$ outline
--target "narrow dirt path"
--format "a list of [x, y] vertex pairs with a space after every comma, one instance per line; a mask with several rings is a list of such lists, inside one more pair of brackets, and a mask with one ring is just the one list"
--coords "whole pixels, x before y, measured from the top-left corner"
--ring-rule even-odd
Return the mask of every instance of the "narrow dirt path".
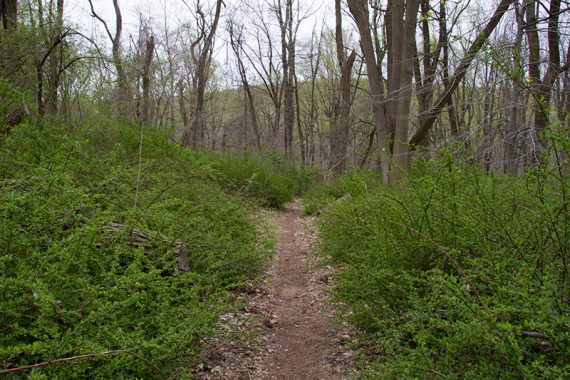
[[328, 305], [323, 303], [323, 286], [330, 281], [331, 268], [315, 267], [315, 258], [312, 251], [315, 238], [310, 219], [301, 219], [301, 205], [297, 202], [288, 205], [285, 213], [281, 215], [278, 221], [277, 244], [277, 254], [272, 272], [272, 280], [268, 290], [266, 308], [271, 314], [266, 324], [271, 330], [266, 339], [266, 353], [257, 364], [252, 378], [261, 379], [342, 379], [346, 368], [342, 368], [343, 360], [350, 354], [342, 351], [341, 342], [348, 337], [340, 333], [339, 326], [335, 326], [330, 322], [331, 312]]
[[335, 323], [331, 320], [334, 314], [333, 308], [327, 300], [327, 288], [335, 271], [329, 266], [323, 265], [323, 260], [315, 255], [316, 229], [311, 218], [301, 218], [302, 205], [298, 201], [287, 205], [285, 211], [280, 213], [275, 224], [277, 239], [277, 253], [263, 281], [244, 292], [239, 298], [249, 299], [248, 304], [240, 313], [231, 313], [222, 317], [223, 324], [228, 332], [228, 338], [211, 343], [213, 351], [194, 369], [199, 378], [205, 380], [223, 379], [288, 380], [337, 380], [349, 378], [353, 362], [352, 352], [345, 350], [344, 344], [351, 339], [352, 332], [348, 325]]

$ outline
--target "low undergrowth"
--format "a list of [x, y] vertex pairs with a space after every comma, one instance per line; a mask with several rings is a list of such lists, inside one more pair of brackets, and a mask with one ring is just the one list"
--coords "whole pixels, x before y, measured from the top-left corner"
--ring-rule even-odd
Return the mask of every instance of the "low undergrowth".
[[[566, 378], [570, 372], [570, 213], [568, 201], [570, 182], [567, 173], [568, 163], [558, 160], [557, 164], [535, 169], [526, 175], [511, 177], [483, 173], [473, 165], [455, 163], [450, 155], [435, 161], [418, 162], [407, 180], [392, 186], [373, 185], [361, 174], [347, 174], [333, 183], [310, 191], [306, 200], [307, 212], [323, 209], [320, 227], [322, 234], [322, 250], [343, 266], [338, 278], [336, 296], [346, 304], [350, 321], [360, 328], [373, 353], [366, 360], [362, 378], [458, 378], [481, 379], [512, 378]], [[559, 139], [554, 146], [560, 151], [570, 152], [568, 139]]]
[[[122, 378], [185, 377], [193, 358], [204, 349], [205, 338], [217, 334], [216, 322], [220, 314], [235, 306], [229, 291], [238, 287], [261, 271], [272, 244], [259, 242], [252, 210], [259, 204], [279, 207], [294, 196], [297, 186], [274, 166], [256, 159], [223, 157], [207, 152], [193, 152], [171, 143], [166, 134], [144, 129], [141, 149], [140, 126], [109, 125], [86, 126], [73, 132], [46, 126], [43, 131], [28, 125], [14, 127], [0, 139], [0, 368], [18, 367], [60, 358], [116, 350], [129, 350], [146, 359], [148, 363], [132, 355], [120, 354], [50, 366], [16, 375], [33, 378]], [[178, 260], [181, 243], [186, 247], [187, 265], [181, 266]], [[148, 241], [136, 243], [133, 238], [139, 233]]]

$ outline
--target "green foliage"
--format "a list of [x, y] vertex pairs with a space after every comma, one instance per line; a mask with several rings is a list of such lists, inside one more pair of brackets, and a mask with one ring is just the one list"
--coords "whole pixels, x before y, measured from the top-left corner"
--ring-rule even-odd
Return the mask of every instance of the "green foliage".
[[[477, 167], [454, 163], [450, 155], [443, 154], [437, 161], [417, 162], [408, 179], [396, 185], [363, 188], [363, 182], [354, 182], [352, 189], [342, 190], [352, 195], [335, 202], [324, 212], [320, 225], [323, 238], [322, 249], [343, 265], [336, 294], [351, 311], [349, 319], [359, 327], [377, 352], [363, 378], [458, 378], [481, 379], [510, 378], [565, 378], [570, 371], [570, 309], [568, 295], [570, 291], [570, 216], [568, 200], [570, 181], [563, 171], [569, 164], [560, 160], [557, 165], [539, 168], [525, 176], [511, 177], [484, 174]], [[569, 152], [566, 134], [557, 134], [557, 139], [551, 139], [559, 152]], [[320, 193], [335, 198], [330, 186]], [[529, 337], [526, 332], [545, 334], [543, 338]]]
[[288, 201], [292, 200], [294, 193], [294, 186], [292, 181], [283, 174], [273, 171], [269, 165], [267, 165], [257, 158], [247, 156], [240, 160], [229, 158], [220, 162], [217, 168], [221, 175], [221, 181], [228, 187], [240, 192], [256, 197], [261, 200], [263, 204], [273, 207], [278, 207]]
[[371, 189], [380, 186], [381, 180], [376, 174], [368, 171], [357, 170], [344, 173], [326, 184], [314, 182], [314, 180], [312, 185], [303, 196], [304, 215], [311, 215], [324, 210], [330, 204], [336, 200], [346, 197], [351, 197], [359, 194], [366, 193], [369, 188]]
[[256, 199], [264, 206], [279, 208], [307, 189], [313, 181], [317, 171], [310, 169], [301, 169], [289, 163], [281, 153], [275, 151], [271, 151], [259, 156], [245, 154], [240, 157], [227, 157], [218, 161], [214, 168], [219, 174], [218, 179], [227, 187]]
[[[204, 338], [215, 334], [218, 315], [233, 306], [228, 291], [261, 271], [269, 250], [259, 246], [251, 207], [244, 199], [225, 190], [228, 183], [239, 185], [242, 180], [221, 169], [232, 160], [237, 166], [242, 160], [221, 158], [211, 153], [198, 153], [183, 149], [169, 142], [166, 134], [145, 130], [139, 166], [140, 127], [109, 124], [102, 126], [83, 128], [72, 135], [52, 128], [39, 131], [28, 124], [16, 127], [0, 141], [0, 327], [0, 368], [25, 365], [63, 357], [120, 349], [129, 349], [149, 360], [166, 375], [174, 374], [204, 347]], [[157, 375], [148, 364], [129, 355], [117, 355], [65, 365], [50, 366], [34, 371], [33, 378], [151, 378]], [[185, 242], [190, 270], [183, 273], [178, 266], [175, 241]], [[149, 241], [141, 246], [132, 245], [132, 230], [144, 232]], [[108, 226], [112, 221], [125, 227], [113, 230]], [[261, 198], [267, 194], [257, 190], [252, 193]]]

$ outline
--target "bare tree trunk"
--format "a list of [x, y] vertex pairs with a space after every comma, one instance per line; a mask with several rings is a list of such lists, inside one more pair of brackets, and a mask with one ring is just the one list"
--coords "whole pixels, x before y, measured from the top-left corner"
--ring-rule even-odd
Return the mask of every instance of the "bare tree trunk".
[[[518, 165], [517, 158], [517, 146], [519, 126], [519, 113], [520, 89], [515, 79], [512, 84], [511, 101], [511, 108], [506, 139], [506, 146], [505, 150], [506, 160], [506, 173], [512, 175], [517, 174]], [[523, 27], [523, 21], [520, 7], [517, 3], [516, 9], [517, 33], [515, 39], [513, 55], [513, 69], [516, 70], [521, 67], [522, 63], [520, 57], [522, 49]]]
[[341, 0], [335, 0], [335, 7], [336, 23], [335, 34], [337, 58], [341, 73], [339, 101], [338, 104], [339, 110], [338, 117], [331, 127], [330, 144], [330, 156], [329, 169], [335, 176], [345, 171], [346, 169], [347, 150], [349, 137], [349, 121], [351, 105], [351, 78], [352, 70], [356, 57], [356, 52], [353, 50], [350, 55], [346, 58], [342, 28], [342, 19]]
[[3, 28], [6, 30], [14, 30], [17, 28], [18, 18], [17, 20], [18, 10], [18, 0], [0, 0], [0, 18], [2, 21]]
[[295, 56], [295, 38], [293, 28], [293, 0], [285, 0], [285, 16], [283, 17], [281, 1], [277, 0], [277, 5], [274, 10], [277, 16], [281, 33], [281, 53], [284, 97], [284, 133], [285, 153], [288, 159], [292, 159], [293, 128], [295, 120], [294, 95], [294, 86]]
[[483, 104], [483, 112], [482, 131], [483, 133], [479, 141], [479, 147], [478, 156], [480, 164], [482, 165], [486, 172], [490, 172], [492, 168], [492, 150], [494, 135], [493, 125], [494, 113], [493, 107], [495, 95], [495, 85], [496, 75], [494, 67], [491, 65], [486, 67], [485, 84], [484, 88], [485, 94]]
[[188, 116], [186, 110], [186, 106], [184, 100], [184, 80], [181, 78], [178, 83], [178, 97], [180, 112], [182, 120], [183, 128], [182, 144], [187, 147], [191, 145], [191, 137], [189, 133], [189, 123]]
[[310, 98], [309, 130], [308, 146], [309, 163], [314, 164], [315, 160], [315, 129], [318, 128], [318, 113], [316, 96], [317, 80], [317, 76], [320, 70], [321, 56], [320, 39], [317, 46], [315, 46], [315, 39], [314, 35], [311, 41], [310, 56], [311, 83]]
[[[36, 88], [36, 99], [38, 111], [38, 118], [36, 122], [36, 126], [40, 127], [46, 112], [46, 106], [44, 96], [44, 81], [45, 67], [48, 60], [53, 53], [69, 34], [70, 33], [66, 32], [56, 36], [51, 45], [46, 51], [41, 59], [37, 61], [35, 65], [36, 73], [36, 81], [37, 79]], [[40, 7], [40, 15], [43, 11]]]
[[[193, 114], [189, 126], [189, 130], [186, 136], [191, 136], [191, 141], [185, 139], [184, 146], [190, 146], [196, 149], [200, 148], [204, 145], [205, 127], [204, 104], [206, 86], [212, 59], [214, 38], [221, 14], [221, 8], [224, 4], [223, 0], [217, 0], [215, 12], [211, 26], [206, 31], [206, 22], [204, 13], [202, 12], [199, 0], [196, 6], [196, 12], [200, 18], [199, 23], [201, 27], [198, 38], [192, 43], [191, 50], [192, 56], [195, 66], [195, 76], [193, 85], [194, 95]], [[199, 54], [196, 57], [196, 49], [201, 43]]]
[[249, 83], [244, 63], [242, 58], [243, 44], [243, 26], [238, 27], [233, 20], [228, 20], [227, 28], [230, 38], [230, 44], [236, 58], [239, 74], [246, 97], [246, 106], [249, 110], [250, 118], [254, 134], [256, 150], [261, 151], [261, 136], [254, 98]]
[[388, 183], [389, 165], [389, 141], [387, 141], [387, 129], [385, 111], [384, 105], [385, 99], [384, 89], [383, 89], [370, 30], [368, 4], [366, 0], [348, 0], [348, 7], [355, 20], [360, 36], [360, 42], [366, 63], [370, 89], [370, 94], [374, 116], [378, 148], [381, 155], [381, 173], [383, 182]]
[[150, 98], [151, 76], [151, 65], [155, 47], [155, 38], [152, 34], [146, 43], [145, 61], [144, 59], [142, 82], [143, 91], [142, 118], [142, 123], [145, 125], [149, 123], [150, 107]]
[[[434, 90], [433, 83], [435, 79], [435, 71], [438, 64], [440, 51], [442, 46], [446, 41], [442, 39], [443, 35], [441, 26], [442, 22], [442, 18], [445, 19], [445, 2], [440, 2], [440, 33], [438, 43], [433, 52], [431, 46], [432, 42], [429, 27], [429, 15], [431, 11], [429, 4], [429, 0], [420, 0], [422, 18], [420, 23], [422, 32], [422, 48], [421, 61], [423, 68], [423, 79], [420, 68], [420, 55], [416, 46], [416, 51], [414, 73], [416, 80], [416, 95], [418, 100], [419, 114], [419, 122], [421, 123], [426, 116], [433, 99], [433, 94]], [[420, 145], [425, 146], [429, 145], [427, 135]]]
[[402, 94], [401, 78], [402, 68], [402, 59], [404, 36], [404, 27], [403, 22], [405, 10], [404, 0], [389, 0], [387, 5], [386, 18], [387, 54], [387, 89], [386, 110], [388, 131], [387, 136], [390, 148], [390, 160], [392, 160], [394, 151], [394, 143], [397, 119], [398, 117], [398, 104]]
[[114, 62], [116, 68], [118, 81], [118, 93], [119, 111], [126, 117], [127, 113], [128, 89], [126, 75], [122, 58], [121, 48], [120, 43], [121, 45], [122, 28], [123, 28], [121, 11], [117, 0], [113, 0], [116, 20], [116, 30], [115, 35], [112, 39], [112, 51]]
[[125, 70], [122, 58], [121, 47], [121, 40], [123, 25], [121, 12], [118, 0], [113, 0], [113, 4], [115, 13], [115, 35], [112, 34], [105, 20], [96, 13], [93, 4], [93, 0], [88, 0], [91, 10], [92, 16], [99, 20], [103, 26], [112, 44], [112, 48], [113, 64], [115, 65], [117, 76], [117, 100], [119, 115], [126, 117], [128, 114], [128, 84]]
[[[60, 74], [63, 62], [63, 48], [60, 43], [57, 48], [54, 49], [48, 61], [48, 86], [46, 96], [46, 106], [48, 114], [56, 115], [58, 112], [58, 93], [60, 85]], [[57, 0], [55, 20], [54, 19], [53, 38], [54, 41], [60, 37], [63, 32], [63, 18], [64, 0]]]
[[412, 90], [414, 49], [415, 47], [415, 35], [417, 16], [419, 4], [417, 0], [407, 0], [405, 7], [405, 19], [403, 23], [403, 32], [401, 44], [396, 50], [400, 50], [399, 57], [401, 60], [399, 64], [399, 86], [400, 92], [397, 103], [397, 108], [396, 127], [394, 137], [394, 147], [393, 160], [395, 165], [394, 169], [402, 168], [406, 171], [410, 168], [410, 152], [408, 143], [408, 139]]
[[[543, 151], [546, 148], [547, 140], [544, 133], [547, 129], [550, 122], [550, 104], [553, 86], [558, 76], [563, 72], [569, 70], [570, 62], [561, 67], [560, 62], [560, 47], [559, 20], [561, 0], [552, 0], [550, 3], [548, 22], [548, 51], [549, 55], [548, 60], [547, 70], [543, 78], [541, 78], [540, 69], [540, 40], [538, 34], [537, 5], [539, 1], [529, 1], [526, 6], [526, 31], [529, 50], [529, 75], [531, 79], [530, 90], [534, 99], [534, 130], [537, 138], [539, 151]], [[539, 162], [540, 158], [535, 154], [535, 162]]]
[[299, 142], [301, 158], [301, 163], [302, 167], [306, 167], [306, 146], [305, 135], [303, 132], [303, 126], [301, 120], [300, 98], [299, 93], [299, 85], [297, 75], [294, 72], [294, 77], [295, 103], [297, 123], [297, 129], [299, 137]]
[[[440, 18], [439, 22], [440, 30], [440, 44], [443, 53], [442, 62], [443, 81], [444, 87], [448, 86], [450, 81], [449, 64], [449, 51], [447, 23], [446, 2], [440, 2]], [[450, 134], [453, 139], [457, 139], [459, 135], [459, 125], [456, 108], [455, 110], [453, 95], [451, 96], [446, 107], [450, 123]]]

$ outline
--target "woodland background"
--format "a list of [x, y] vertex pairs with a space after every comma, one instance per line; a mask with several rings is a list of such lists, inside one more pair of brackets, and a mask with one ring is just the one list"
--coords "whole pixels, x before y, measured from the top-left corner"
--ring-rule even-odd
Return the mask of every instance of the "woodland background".
[[570, 213], [569, 209], [570, 3], [561, 0], [441, 1], [417, 0], [335, 0], [331, 23], [314, 5], [297, 0], [205, 1], [167, 0], [185, 11], [175, 17], [158, 17], [151, 11], [138, 13], [136, 33], [126, 33], [125, 10], [119, 0], [83, 2], [91, 25], [75, 23], [67, 18], [65, 0], [2, 0], [0, 38], [0, 293], [0, 366], [7, 369], [88, 353], [93, 359], [17, 373], [31, 378], [74, 377], [192, 377], [196, 359], [222, 331], [216, 323], [222, 313], [244, 306], [233, 296], [261, 274], [276, 242], [258, 217], [260, 207], [279, 207], [296, 196], [303, 196], [306, 214], [318, 215], [323, 251], [342, 267], [335, 284], [335, 297], [347, 307], [343, 316], [361, 330], [363, 378], [566, 378], [570, 370]]

